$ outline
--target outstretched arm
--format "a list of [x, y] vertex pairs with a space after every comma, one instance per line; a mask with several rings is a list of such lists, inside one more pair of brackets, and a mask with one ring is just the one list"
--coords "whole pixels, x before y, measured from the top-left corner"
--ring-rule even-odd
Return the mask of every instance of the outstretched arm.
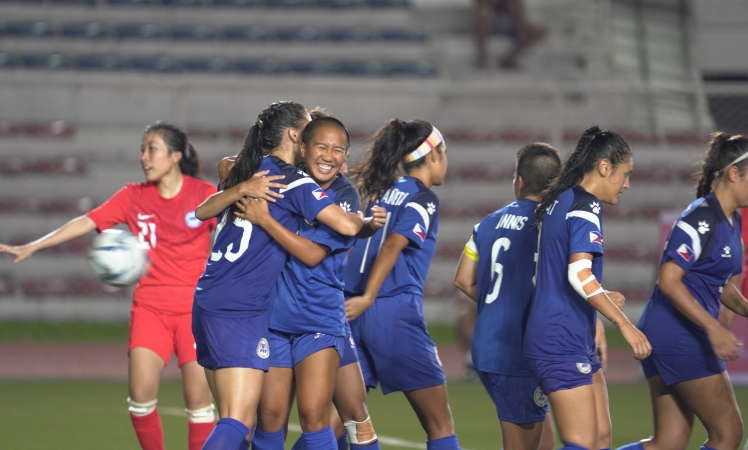
[[363, 295], [357, 297], [353, 297], [346, 301], [345, 306], [345, 311], [347, 320], [353, 320], [359, 316], [368, 308], [373, 304], [382, 285], [388, 274], [392, 271], [399, 256], [403, 249], [407, 246], [408, 242], [407, 238], [397, 233], [391, 233], [385, 240], [372, 266]]
[[0, 252], [11, 253], [17, 257], [13, 260], [16, 264], [34, 254], [36, 251], [56, 246], [84, 235], [96, 229], [96, 225], [93, 220], [86, 215], [82, 215], [68, 222], [63, 226], [36, 240], [20, 246], [9, 246], [4, 244], [0, 244]]

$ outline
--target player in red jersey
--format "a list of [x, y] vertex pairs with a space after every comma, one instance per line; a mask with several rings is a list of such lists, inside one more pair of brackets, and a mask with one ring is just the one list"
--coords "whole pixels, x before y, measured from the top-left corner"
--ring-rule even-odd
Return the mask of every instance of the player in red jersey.
[[[20, 246], [0, 245], [0, 252], [15, 254], [14, 264], [24, 260], [39, 250], [56, 246], [96, 230], [101, 231], [123, 223], [149, 247], [150, 268], [135, 287], [131, 312], [129, 346], [129, 411], [141, 448], [151, 450], [164, 449], [162, 424], [156, 407], [161, 375], [172, 353], [176, 353], [183, 380], [183, 388], [189, 431], [189, 450], [200, 450], [214, 426], [214, 407], [203, 369], [196, 362], [195, 344], [191, 329], [191, 316], [193, 297], [197, 281], [204, 269], [211, 244], [210, 232], [217, 226], [215, 220], [201, 221], [195, 218], [194, 209], [216, 190], [215, 186], [196, 177], [199, 170], [197, 154], [183, 131], [172, 124], [157, 122], [146, 127], [142, 140], [140, 162], [146, 181], [141, 183], [129, 183], [100, 206], [39, 239]], [[263, 194], [277, 177], [256, 178], [257, 194], [252, 194], [273, 201]]]

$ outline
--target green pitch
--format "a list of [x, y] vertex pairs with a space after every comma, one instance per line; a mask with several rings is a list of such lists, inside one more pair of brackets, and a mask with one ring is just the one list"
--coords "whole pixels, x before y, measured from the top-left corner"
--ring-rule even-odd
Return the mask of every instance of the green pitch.
[[[127, 388], [125, 381], [0, 381], [0, 447], [10, 449], [101, 450], [138, 449], [138, 444], [130, 425], [126, 407]], [[453, 383], [449, 385], [450, 401], [461, 445], [467, 450], [500, 449], [500, 432], [494, 409], [479, 383]], [[613, 421], [614, 447], [646, 437], [651, 431], [651, 415], [646, 385], [610, 385], [611, 411]], [[415, 416], [402, 395], [394, 393], [384, 398], [378, 390], [370, 394], [370, 410], [377, 431], [382, 437], [403, 440], [403, 445], [382, 445], [383, 449], [420, 448], [425, 438]], [[162, 385], [159, 402], [168, 450], [187, 449], [187, 429], [183, 411], [180, 383], [166, 380]], [[703, 429], [698, 423], [688, 449], [698, 449], [706, 437]], [[748, 409], [748, 388], [737, 388], [736, 393], [742, 412]], [[286, 449], [290, 449], [298, 434], [292, 426]], [[293, 412], [292, 423], [298, 423]]]

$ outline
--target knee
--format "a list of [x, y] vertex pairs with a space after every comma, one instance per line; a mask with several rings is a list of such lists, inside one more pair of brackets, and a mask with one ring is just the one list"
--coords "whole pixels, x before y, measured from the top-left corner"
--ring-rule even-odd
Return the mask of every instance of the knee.
[[610, 426], [604, 426], [598, 426], [598, 445], [596, 448], [604, 449], [605, 448], [612, 448], [612, 431]]
[[324, 411], [320, 408], [299, 408], [299, 421], [303, 431], [311, 432], [320, 430], [330, 425], [330, 420], [329, 411], [325, 410]]
[[288, 414], [286, 410], [282, 408], [263, 405], [258, 409], [258, 422], [263, 431], [270, 432], [274, 432], [283, 428], [286, 424]]
[[[720, 443], [720, 447], [729, 448], [738, 448], [742, 440], [744, 431], [743, 428], [743, 424], [740, 416], [735, 416], [732, 420], [721, 422], [719, 429], [715, 430], [714, 434], [717, 434], [714, 437], [716, 441]], [[709, 441], [713, 439], [711, 431], [709, 434]]]
[[355, 405], [347, 405], [344, 407], [338, 409], [339, 416], [342, 422], [353, 421], [362, 422], [366, 421], [369, 416], [368, 410], [365, 402], [356, 402]]
[[149, 401], [143, 402], [137, 402], [128, 397], [127, 399], [129, 412], [134, 416], [142, 417], [148, 415], [152, 413], [156, 410], [157, 404], [157, 399], [153, 399]]
[[188, 422], [193, 423], [213, 423], [215, 420], [214, 406], [211, 403], [210, 405], [202, 408], [192, 409], [185, 409], [187, 416]]

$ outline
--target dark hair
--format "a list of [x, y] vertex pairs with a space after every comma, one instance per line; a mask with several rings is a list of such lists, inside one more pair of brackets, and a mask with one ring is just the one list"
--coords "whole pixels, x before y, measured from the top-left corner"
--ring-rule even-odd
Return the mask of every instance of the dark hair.
[[711, 192], [713, 183], [718, 174], [722, 176], [725, 170], [734, 165], [739, 168], [739, 172], [742, 176], [748, 166], [748, 158], [742, 160], [734, 164], [730, 164], [748, 151], [748, 137], [741, 135], [732, 135], [722, 132], [716, 132], [711, 135], [711, 139], [701, 164], [702, 170], [697, 176], [697, 181], [696, 198], [704, 197]]
[[200, 170], [199, 158], [195, 149], [189, 141], [185, 132], [176, 125], [168, 122], [158, 121], [147, 126], [144, 131], [143, 135], [153, 132], [157, 132], [169, 149], [169, 153], [178, 152], [182, 153], [182, 157], [179, 162], [179, 165], [181, 173], [192, 177], [198, 177]]
[[523, 180], [523, 186], [520, 192], [520, 197], [525, 197], [529, 195], [541, 195], [559, 174], [561, 163], [560, 157], [558, 151], [553, 147], [546, 143], [533, 143], [525, 146], [518, 151], [516, 155], [516, 172], [517, 176], [521, 176]]
[[308, 111], [312, 120], [324, 117], [331, 117], [332, 115], [328, 110], [322, 107], [318, 106], [317, 106]]
[[560, 193], [580, 183], [586, 174], [594, 169], [600, 160], [607, 159], [615, 167], [631, 158], [632, 153], [628, 144], [620, 135], [612, 131], [601, 131], [596, 125], [584, 131], [575, 148], [570, 154], [561, 169], [561, 173], [556, 181], [550, 185], [542, 195], [542, 199], [536, 210], [536, 223], [539, 225], [548, 207], [553, 204]]
[[[405, 157], [420, 146], [430, 135], [434, 127], [428, 122], [421, 120], [404, 121], [394, 117], [376, 132], [373, 142], [364, 156], [364, 161], [351, 171], [356, 177], [359, 191], [363, 201], [374, 201], [388, 190], [397, 177], [416, 167], [421, 166], [425, 161], [424, 156], [412, 162], [406, 162]], [[435, 150], [441, 152], [441, 146]]]
[[281, 145], [285, 130], [289, 128], [299, 128], [309, 116], [304, 106], [293, 102], [280, 101], [272, 104], [260, 113], [255, 123], [250, 127], [242, 148], [237, 155], [235, 163], [231, 168], [223, 184], [223, 189], [228, 189], [250, 178], [259, 168], [262, 157]]
[[350, 140], [348, 131], [341, 121], [331, 116], [319, 116], [311, 120], [306, 126], [301, 135], [301, 139], [304, 144], [308, 145], [311, 138], [312, 138], [313, 134], [316, 129], [326, 125], [333, 125], [338, 127], [345, 133], [346, 139], [346, 152], [348, 149]]

